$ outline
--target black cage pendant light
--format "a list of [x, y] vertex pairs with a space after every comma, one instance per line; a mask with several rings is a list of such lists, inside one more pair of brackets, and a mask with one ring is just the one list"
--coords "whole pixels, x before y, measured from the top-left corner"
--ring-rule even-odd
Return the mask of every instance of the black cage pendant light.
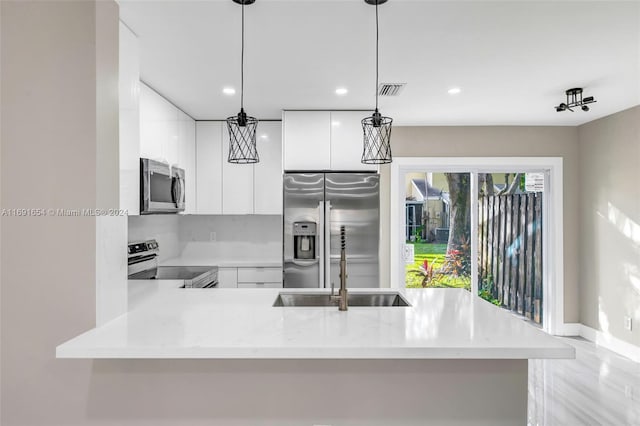
[[255, 117], [248, 116], [245, 112], [243, 106], [244, 70], [244, 6], [253, 4], [256, 0], [232, 0], [236, 3], [242, 5], [242, 38], [241, 61], [241, 108], [239, 114], [227, 118], [227, 123], [229, 135], [229, 147], [228, 162], [239, 164], [250, 164], [259, 162], [259, 158], [256, 143], [256, 133], [258, 121]]
[[366, 4], [375, 5], [376, 27], [376, 105], [374, 113], [369, 117], [364, 118], [361, 122], [363, 129], [363, 152], [361, 162], [365, 164], [384, 164], [392, 162], [392, 156], [390, 142], [393, 118], [385, 117], [381, 115], [378, 109], [378, 67], [379, 36], [378, 23], [378, 5], [386, 2], [388, 0], [365, 0]]

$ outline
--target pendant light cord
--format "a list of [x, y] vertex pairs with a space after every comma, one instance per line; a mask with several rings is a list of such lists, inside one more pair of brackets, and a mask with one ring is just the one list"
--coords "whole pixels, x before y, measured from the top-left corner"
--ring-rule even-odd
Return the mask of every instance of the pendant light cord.
[[241, 111], [243, 108], [243, 98], [244, 76], [244, 7], [245, 5], [243, 1], [242, 4], [242, 32], [241, 41], [242, 39], [241, 46], [241, 100]]
[[376, 97], [376, 111], [378, 111], [378, 87], [379, 85], [378, 80], [379, 76], [378, 78], [379, 58], [378, 60], [379, 45], [378, 12], [378, 2], [377, 0], [375, 5], [376, 17], [376, 85], [375, 89]]

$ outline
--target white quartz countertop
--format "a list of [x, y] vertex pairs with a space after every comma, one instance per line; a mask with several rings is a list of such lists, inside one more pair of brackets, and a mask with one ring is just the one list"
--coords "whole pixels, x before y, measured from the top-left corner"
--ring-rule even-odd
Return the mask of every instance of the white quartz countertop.
[[[281, 289], [174, 289], [168, 288], [123, 315], [104, 325], [86, 332], [58, 346], [56, 352], [58, 358], [163, 358], [310, 359], [485, 359], [570, 358], [576, 356], [573, 348], [544, 333], [507, 312], [471, 295], [462, 289], [414, 289], [400, 290], [412, 307], [351, 307], [345, 312], [338, 311], [337, 307], [271, 307]], [[359, 289], [351, 291], [387, 291], [382, 289]]]

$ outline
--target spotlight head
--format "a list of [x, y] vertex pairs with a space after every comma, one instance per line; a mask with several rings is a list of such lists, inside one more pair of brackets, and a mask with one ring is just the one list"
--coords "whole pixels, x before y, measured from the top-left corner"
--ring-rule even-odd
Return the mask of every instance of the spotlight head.
[[586, 111], [585, 112], [589, 111], [590, 108], [586, 105], [584, 105], [581, 107], [582, 111]]
[[583, 103], [590, 103], [595, 102], [594, 97], [592, 96], [588, 97], [587, 97], [583, 99]]
[[567, 105], [564, 103], [562, 103], [556, 107], [556, 111], [559, 112], [565, 111], [567, 109]]

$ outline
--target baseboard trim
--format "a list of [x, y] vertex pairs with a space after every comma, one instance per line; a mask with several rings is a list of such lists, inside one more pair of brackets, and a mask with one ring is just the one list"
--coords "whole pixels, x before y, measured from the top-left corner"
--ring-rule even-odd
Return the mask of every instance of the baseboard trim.
[[582, 324], [565, 324], [565, 328], [568, 325], [572, 326], [576, 325], [580, 326], [580, 336], [596, 344], [628, 358], [635, 362], [640, 363], [640, 347], [634, 345], [610, 335]]
[[564, 323], [561, 328], [560, 328], [556, 334], [556, 335], [561, 336], [581, 336], [581, 330], [582, 324], [578, 323]]

